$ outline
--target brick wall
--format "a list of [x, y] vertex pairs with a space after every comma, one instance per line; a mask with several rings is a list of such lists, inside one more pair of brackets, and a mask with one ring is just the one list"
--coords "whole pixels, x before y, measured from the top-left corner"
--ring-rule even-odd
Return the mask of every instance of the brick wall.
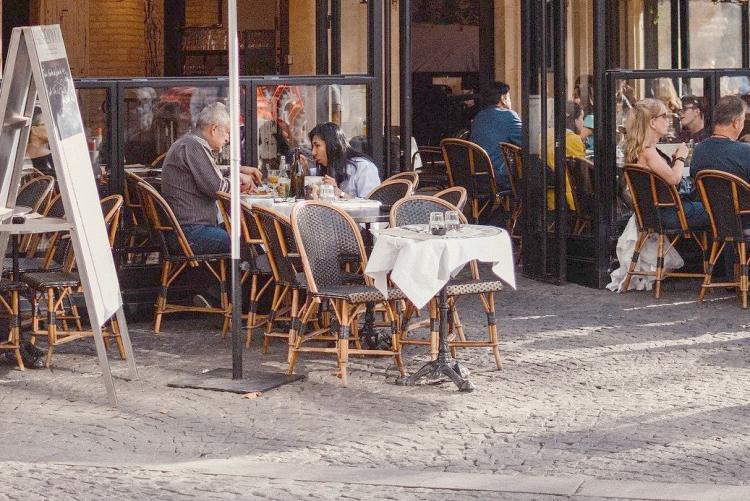
[[[146, 55], [147, 51], [144, 20], [144, 0], [97, 0], [90, 10], [89, 76], [106, 77], [126, 77], [146, 75]], [[155, 23], [158, 28], [159, 39], [156, 45], [159, 68], [163, 68], [163, 3], [156, 0]]]

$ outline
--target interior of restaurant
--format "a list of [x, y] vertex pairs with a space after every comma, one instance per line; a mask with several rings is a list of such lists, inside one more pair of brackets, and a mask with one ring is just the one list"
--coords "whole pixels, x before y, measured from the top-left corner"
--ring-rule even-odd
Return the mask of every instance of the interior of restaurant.
[[[614, 243], [627, 208], [620, 203], [615, 172], [621, 122], [629, 103], [646, 96], [676, 101], [688, 94], [706, 100], [706, 115], [719, 95], [749, 92], [748, 7], [746, 2], [702, 0], [577, 0], [573, 2], [474, 0], [250, 0], [238, 2], [242, 80], [243, 162], [270, 167], [282, 156], [310, 146], [306, 133], [318, 122], [329, 120], [339, 123], [354, 145], [370, 153], [385, 175], [411, 166], [411, 157], [397, 135], [401, 128], [421, 146], [432, 145], [467, 128], [479, 102], [477, 96], [485, 82], [500, 80], [510, 83], [512, 104], [524, 120], [527, 145], [540, 145], [534, 154], [525, 151], [530, 187], [522, 193], [526, 215], [518, 232], [543, 251], [523, 257], [524, 274], [555, 282], [569, 280], [601, 288], [614, 264]], [[172, 142], [193, 126], [196, 110], [212, 101], [226, 101], [226, 0], [0, 0], [4, 54], [12, 26], [40, 23], [61, 23], [88, 135], [103, 137], [98, 144], [99, 176], [103, 191], [123, 192], [126, 169], [154, 167]], [[588, 153], [596, 166], [590, 179], [593, 220], [575, 234], [577, 214], [558, 196], [552, 211], [547, 203], [547, 191], [564, 194], [564, 168], [546, 168], [547, 139], [564, 132], [564, 107], [569, 99], [579, 103], [593, 129]], [[553, 154], [555, 167], [565, 160], [564, 146]], [[686, 74], [687, 68], [710, 69], [714, 72]], [[407, 34], [411, 50], [400, 50]], [[674, 115], [675, 137], [681, 126]], [[403, 59], [410, 71], [401, 71]], [[528, 85], [534, 77], [540, 86]]]

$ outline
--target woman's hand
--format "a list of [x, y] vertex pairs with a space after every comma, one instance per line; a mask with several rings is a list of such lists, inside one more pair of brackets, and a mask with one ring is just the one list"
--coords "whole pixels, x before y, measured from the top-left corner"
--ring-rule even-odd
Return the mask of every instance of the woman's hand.
[[323, 177], [323, 184], [330, 185], [334, 187], [334, 193], [336, 197], [343, 198], [352, 198], [348, 194], [344, 192], [338, 187], [335, 179], [327, 175]]
[[688, 154], [689, 150], [684, 142], [678, 146], [674, 152], [672, 157], [674, 162], [674, 159], [679, 157], [686, 158]]

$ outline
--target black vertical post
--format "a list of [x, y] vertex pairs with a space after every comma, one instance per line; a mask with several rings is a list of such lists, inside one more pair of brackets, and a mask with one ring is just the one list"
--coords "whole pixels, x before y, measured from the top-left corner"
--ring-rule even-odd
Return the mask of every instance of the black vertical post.
[[399, 46], [400, 52], [400, 137], [401, 141], [400, 148], [402, 152], [401, 170], [411, 170], [411, 145], [413, 112], [412, 93], [411, 35], [411, 0], [400, 0], [399, 4], [400, 36], [400, 42]]
[[482, 87], [495, 80], [495, 62], [494, 25], [495, 21], [494, 8], [494, 0], [479, 0], [479, 17], [480, 21], [479, 30], [479, 83]]
[[315, 5], [315, 22], [316, 42], [315, 46], [316, 54], [316, 74], [321, 75], [327, 75], [329, 72], [329, 66], [328, 61], [329, 55], [328, 32], [328, 0], [316, 0]]
[[383, 99], [384, 117], [384, 154], [385, 162], [384, 169], [386, 178], [391, 175], [393, 168], [391, 164], [392, 154], [392, 84], [392, 52], [391, 7], [390, 2], [386, 2], [384, 9], [384, 23], [383, 27], [384, 49], [383, 55], [384, 59], [383, 85], [384, 91]]
[[564, 281], [566, 277], [567, 261], [566, 238], [567, 240], [568, 209], [566, 193], [566, 165], [565, 160], [567, 155], [566, 144], [566, 93], [567, 89], [566, 70], [566, 0], [558, 0], [552, 4], [553, 61], [555, 117], [554, 126], [554, 140], [555, 148], [554, 152], [555, 168], [554, 176], [555, 192], [555, 213], [556, 265], [554, 269], [554, 281]]
[[691, 64], [690, 55], [690, 44], [689, 40], [690, 36], [689, 21], [689, 4], [688, 0], [680, 0], [679, 7], [680, 29], [679, 27], [680, 39], [680, 47], [681, 63], [680, 68], [690, 68]]
[[671, 47], [672, 68], [681, 68], [680, 59], [680, 43], [681, 39], [680, 18], [680, 4], [682, 0], [670, 0], [670, 15]]
[[164, 44], [165, 54], [170, 54], [176, 57], [164, 57], [164, 76], [178, 76], [182, 74], [182, 60], [181, 39], [182, 33], [185, 23], [185, 0], [164, 0]]
[[742, 63], [742, 68], [750, 68], [750, 18], [749, 20], [750, 10], [747, 3], [743, 3], [740, 5], [741, 13], [741, 33]]
[[289, 10], [289, 0], [281, 0], [279, 4], [279, 19], [280, 41], [280, 50], [281, 60], [279, 65], [281, 74], [288, 75], [289, 73], [289, 68], [288, 59], [290, 51], [289, 42], [289, 36], [290, 32], [289, 27], [289, 21], [290, 17]]
[[341, 0], [331, 0], [331, 13], [330, 17], [331, 39], [331, 74], [336, 75], [341, 75]]
[[609, 0], [594, 0], [594, 9], [593, 22], [594, 26], [593, 45], [598, 49], [594, 51], [594, 76], [596, 84], [595, 100], [595, 142], [598, 146], [595, 150], [595, 163], [598, 167], [594, 172], [594, 189], [596, 200], [592, 230], [595, 239], [597, 287], [601, 288], [608, 282], [610, 262], [610, 242], [614, 221], [614, 202], [616, 195], [616, 146], [614, 141], [613, 102], [614, 90], [608, 87], [606, 73], [611, 63], [611, 38], [618, 34], [609, 32], [608, 15]]
[[368, 0], [368, 74], [375, 79], [371, 84], [367, 103], [368, 123], [368, 142], [370, 146], [370, 153], [376, 165], [383, 165], [383, 68], [383, 0]]

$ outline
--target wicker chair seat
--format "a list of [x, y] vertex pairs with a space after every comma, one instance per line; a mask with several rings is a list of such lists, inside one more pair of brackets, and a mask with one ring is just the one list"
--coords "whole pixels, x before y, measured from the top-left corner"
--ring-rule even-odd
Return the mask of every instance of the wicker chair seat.
[[227, 259], [231, 259], [231, 254], [196, 254], [192, 256], [176, 255], [164, 256], [164, 260], [171, 262], [182, 262], [190, 260], [207, 261], [217, 261]]
[[499, 291], [503, 289], [503, 282], [499, 280], [485, 279], [453, 279], [446, 285], [446, 292], [448, 296], [453, 296], [473, 294], [478, 294]]
[[[62, 269], [62, 265], [61, 265], [53, 261], [52, 260], [46, 268], [43, 266], [45, 258], [41, 257], [28, 258], [24, 257], [18, 259], [18, 269], [19, 273], [37, 272], [46, 271], [58, 271]], [[13, 271], [13, 262], [12, 258], [4, 258], [3, 265], [3, 273], [9, 273]]]
[[59, 272], [38, 272], [25, 274], [20, 278], [30, 287], [39, 290], [54, 287], [54, 288], [75, 287], [80, 286], [80, 278], [78, 273], [57, 271]]
[[[343, 299], [352, 304], [357, 304], [373, 302], [382, 302], [387, 300], [380, 291], [373, 286], [363, 285], [344, 285], [342, 286], [327, 286], [320, 289], [316, 295], [320, 297], [335, 299]], [[396, 288], [388, 288], [388, 300], [395, 300], [406, 299], [406, 297], [400, 289]]]
[[26, 289], [26, 284], [21, 282], [6, 280], [2, 280], [0, 283], [0, 292], [15, 291], [21, 291]]
[[243, 256], [243, 264], [246, 264], [246, 268], [243, 268], [244, 271], [248, 271], [252, 273], [266, 274], [268, 275], [272, 274], [272, 271], [268, 255], [266, 254], [260, 254], [256, 256]]

